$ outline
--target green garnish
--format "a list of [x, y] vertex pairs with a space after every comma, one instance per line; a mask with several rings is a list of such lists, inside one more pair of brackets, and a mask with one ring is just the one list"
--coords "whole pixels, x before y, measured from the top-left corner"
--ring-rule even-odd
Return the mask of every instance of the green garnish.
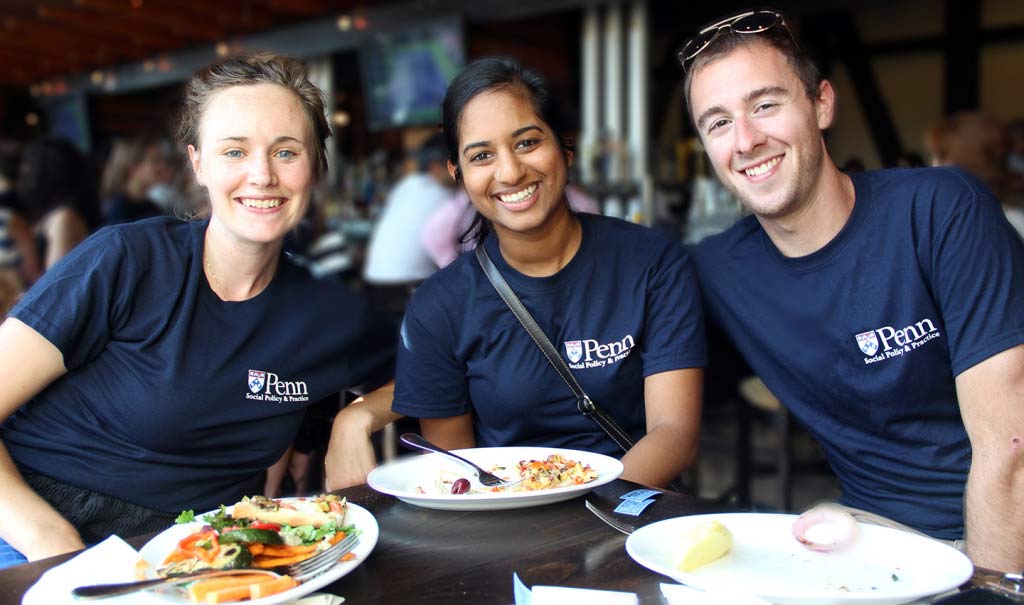
[[195, 515], [193, 510], [184, 510], [179, 514], [175, 520], [175, 524], [185, 524], [193, 522], [195, 519]]
[[249, 519], [236, 519], [227, 513], [225, 505], [221, 505], [218, 511], [213, 513], [207, 514], [202, 517], [203, 521], [219, 533], [229, 527], [248, 527], [249, 523]]

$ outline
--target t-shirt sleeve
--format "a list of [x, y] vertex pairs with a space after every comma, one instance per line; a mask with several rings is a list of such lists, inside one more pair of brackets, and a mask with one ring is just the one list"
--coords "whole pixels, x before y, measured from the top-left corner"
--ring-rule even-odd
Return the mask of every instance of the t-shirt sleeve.
[[395, 412], [418, 418], [442, 418], [460, 415], [470, 412], [472, 408], [468, 391], [467, 370], [464, 363], [456, 357], [452, 326], [439, 306], [429, 297], [428, 292], [422, 290], [408, 303], [400, 331], [397, 360], [396, 389], [392, 408]]
[[935, 218], [936, 229], [926, 241], [930, 245], [929, 266], [932, 277], [933, 293], [940, 308], [947, 332], [953, 372], [957, 375], [987, 358], [1024, 341], [1024, 245], [1007, 221], [997, 200], [979, 185], [972, 186], [966, 181], [954, 204], [943, 206], [947, 214]]
[[642, 357], [645, 376], [676, 369], [706, 366], [707, 361], [705, 327], [698, 282], [692, 261], [681, 245], [673, 242], [669, 244], [653, 269], [647, 303], [644, 331]]
[[132, 263], [122, 235], [113, 229], [103, 229], [85, 240], [46, 272], [42, 277], [22, 298], [10, 314], [35, 330], [61, 351], [65, 367], [70, 370], [79, 367], [100, 353], [117, 329], [126, 319], [130, 312], [129, 303], [134, 287], [132, 280], [125, 278], [126, 266]]

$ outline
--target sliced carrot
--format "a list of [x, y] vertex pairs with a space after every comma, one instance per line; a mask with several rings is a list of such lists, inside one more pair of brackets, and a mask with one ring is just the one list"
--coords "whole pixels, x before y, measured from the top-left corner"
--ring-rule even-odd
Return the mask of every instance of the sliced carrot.
[[345, 561], [349, 561], [355, 559], [356, 557], [355, 553], [351, 552], [349, 552], [342, 556], [339, 560], [344, 562]]
[[192, 583], [187, 589], [191, 602], [205, 602], [208, 593], [228, 588], [233, 588], [241, 586], [248, 586], [256, 582], [264, 581], [268, 579], [277, 579], [262, 573], [254, 574], [236, 575], [202, 580]]
[[317, 547], [316, 543], [309, 545], [299, 545], [295, 546], [281, 545], [266, 545], [263, 550], [262, 554], [266, 556], [283, 557], [289, 557], [298, 555], [312, 553]]
[[205, 597], [205, 601], [207, 605], [215, 605], [227, 602], [238, 601], [249, 598], [251, 585], [232, 587], [208, 592]]
[[300, 562], [311, 557], [311, 554], [301, 554], [296, 556], [286, 557], [270, 557], [262, 555], [254, 559], [253, 566], [259, 568], [269, 568], [284, 565], [288, 565]]
[[267, 546], [261, 543], [255, 542], [253, 543], [247, 543], [246, 546], [252, 555], [255, 556], [262, 554]]
[[329, 544], [333, 545], [339, 542], [346, 537], [346, 533], [341, 531], [337, 531], [332, 537], [328, 539]]
[[298, 582], [290, 576], [285, 575], [280, 577], [254, 584], [249, 587], [250, 592], [249, 595], [251, 599], [257, 599], [279, 593], [290, 589], [298, 585]]

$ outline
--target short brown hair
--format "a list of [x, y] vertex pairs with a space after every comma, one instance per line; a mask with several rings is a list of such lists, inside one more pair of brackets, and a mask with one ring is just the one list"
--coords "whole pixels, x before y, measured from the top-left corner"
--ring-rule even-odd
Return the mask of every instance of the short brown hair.
[[778, 51], [784, 56], [803, 86], [808, 97], [813, 99], [817, 97], [821, 83], [824, 79], [818, 67], [797, 42], [794, 36], [786, 25], [779, 25], [755, 34], [743, 34], [728, 30], [723, 30], [695, 57], [686, 72], [685, 81], [685, 96], [688, 110], [692, 120], [691, 88], [694, 75], [707, 64], [724, 57], [736, 50], [754, 44], [763, 44]]
[[300, 59], [267, 53], [225, 58], [207, 67], [195, 74], [186, 86], [177, 134], [178, 139], [183, 146], [191, 145], [199, 149], [200, 124], [207, 105], [214, 94], [229, 87], [268, 83], [283, 86], [297, 95], [310, 121], [313, 134], [314, 157], [313, 170], [314, 179], [318, 180], [328, 170], [326, 142], [331, 132], [325, 113], [326, 102], [323, 92], [309, 81], [306, 63]]

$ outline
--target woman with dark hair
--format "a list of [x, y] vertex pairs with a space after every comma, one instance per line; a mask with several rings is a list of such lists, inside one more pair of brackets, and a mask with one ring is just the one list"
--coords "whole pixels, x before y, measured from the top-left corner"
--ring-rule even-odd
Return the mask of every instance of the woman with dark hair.
[[[364, 391], [390, 381], [394, 348], [392, 332], [378, 329], [366, 302], [340, 283], [314, 279], [282, 253], [282, 240], [305, 214], [315, 182], [326, 170], [325, 139], [330, 135], [320, 91], [309, 82], [302, 61], [269, 55], [225, 59], [197, 73], [187, 87], [180, 134], [198, 182], [205, 187], [210, 201], [200, 212], [207, 218], [186, 222], [168, 217], [102, 228], [50, 271], [24, 296], [0, 328], [0, 439], [0, 559], [6, 546], [33, 560], [76, 549], [114, 533], [126, 537], [165, 528], [182, 509], [209, 510], [262, 492], [264, 471], [289, 447], [308, 405], [344, 389]], [[390, 387], [374, 394], [390, 400]]]
[[40, 256], [44, 269], [48, 269], [87, 237], [92, 229], [97, 226], [97, 208], [94, 172], [87, 159], [67, 139], [48, 137], [31, 143], [23, 149], [16, 189], [20, 199], [33, 223]]
[[601, 427], [578, 411], [576, 399], [488, 280], [473, 254], [465, 254], [421, 284], [407, 307], [402, 327], [392, 413], [366, 405], [350, 406], [339, 415], [349, 437], [347, 482], [358, 482], [373, 464], [367, 461], [367, 431], [398, 413], [419, 418], [424, 436], [444, 447], [539, 445], [587, 450], [622, 457], [626, 479], [664, 487], [695, 459], [698, 437], [705, 344], [698, 288], [692, 266], [681, 245], [646, 228], [616, 219], [571, 212], [564, 193], [573, 151], [554, 113], [546, 86], [537, 74], [508, 59], [484, 59], [473, 63], [451, 82], [442, 108], [451, 176], [463, 186], [478, 214], [479, 243], [551, 341], [563, 352], [583, 389], [637, 442], [625, 455]]

